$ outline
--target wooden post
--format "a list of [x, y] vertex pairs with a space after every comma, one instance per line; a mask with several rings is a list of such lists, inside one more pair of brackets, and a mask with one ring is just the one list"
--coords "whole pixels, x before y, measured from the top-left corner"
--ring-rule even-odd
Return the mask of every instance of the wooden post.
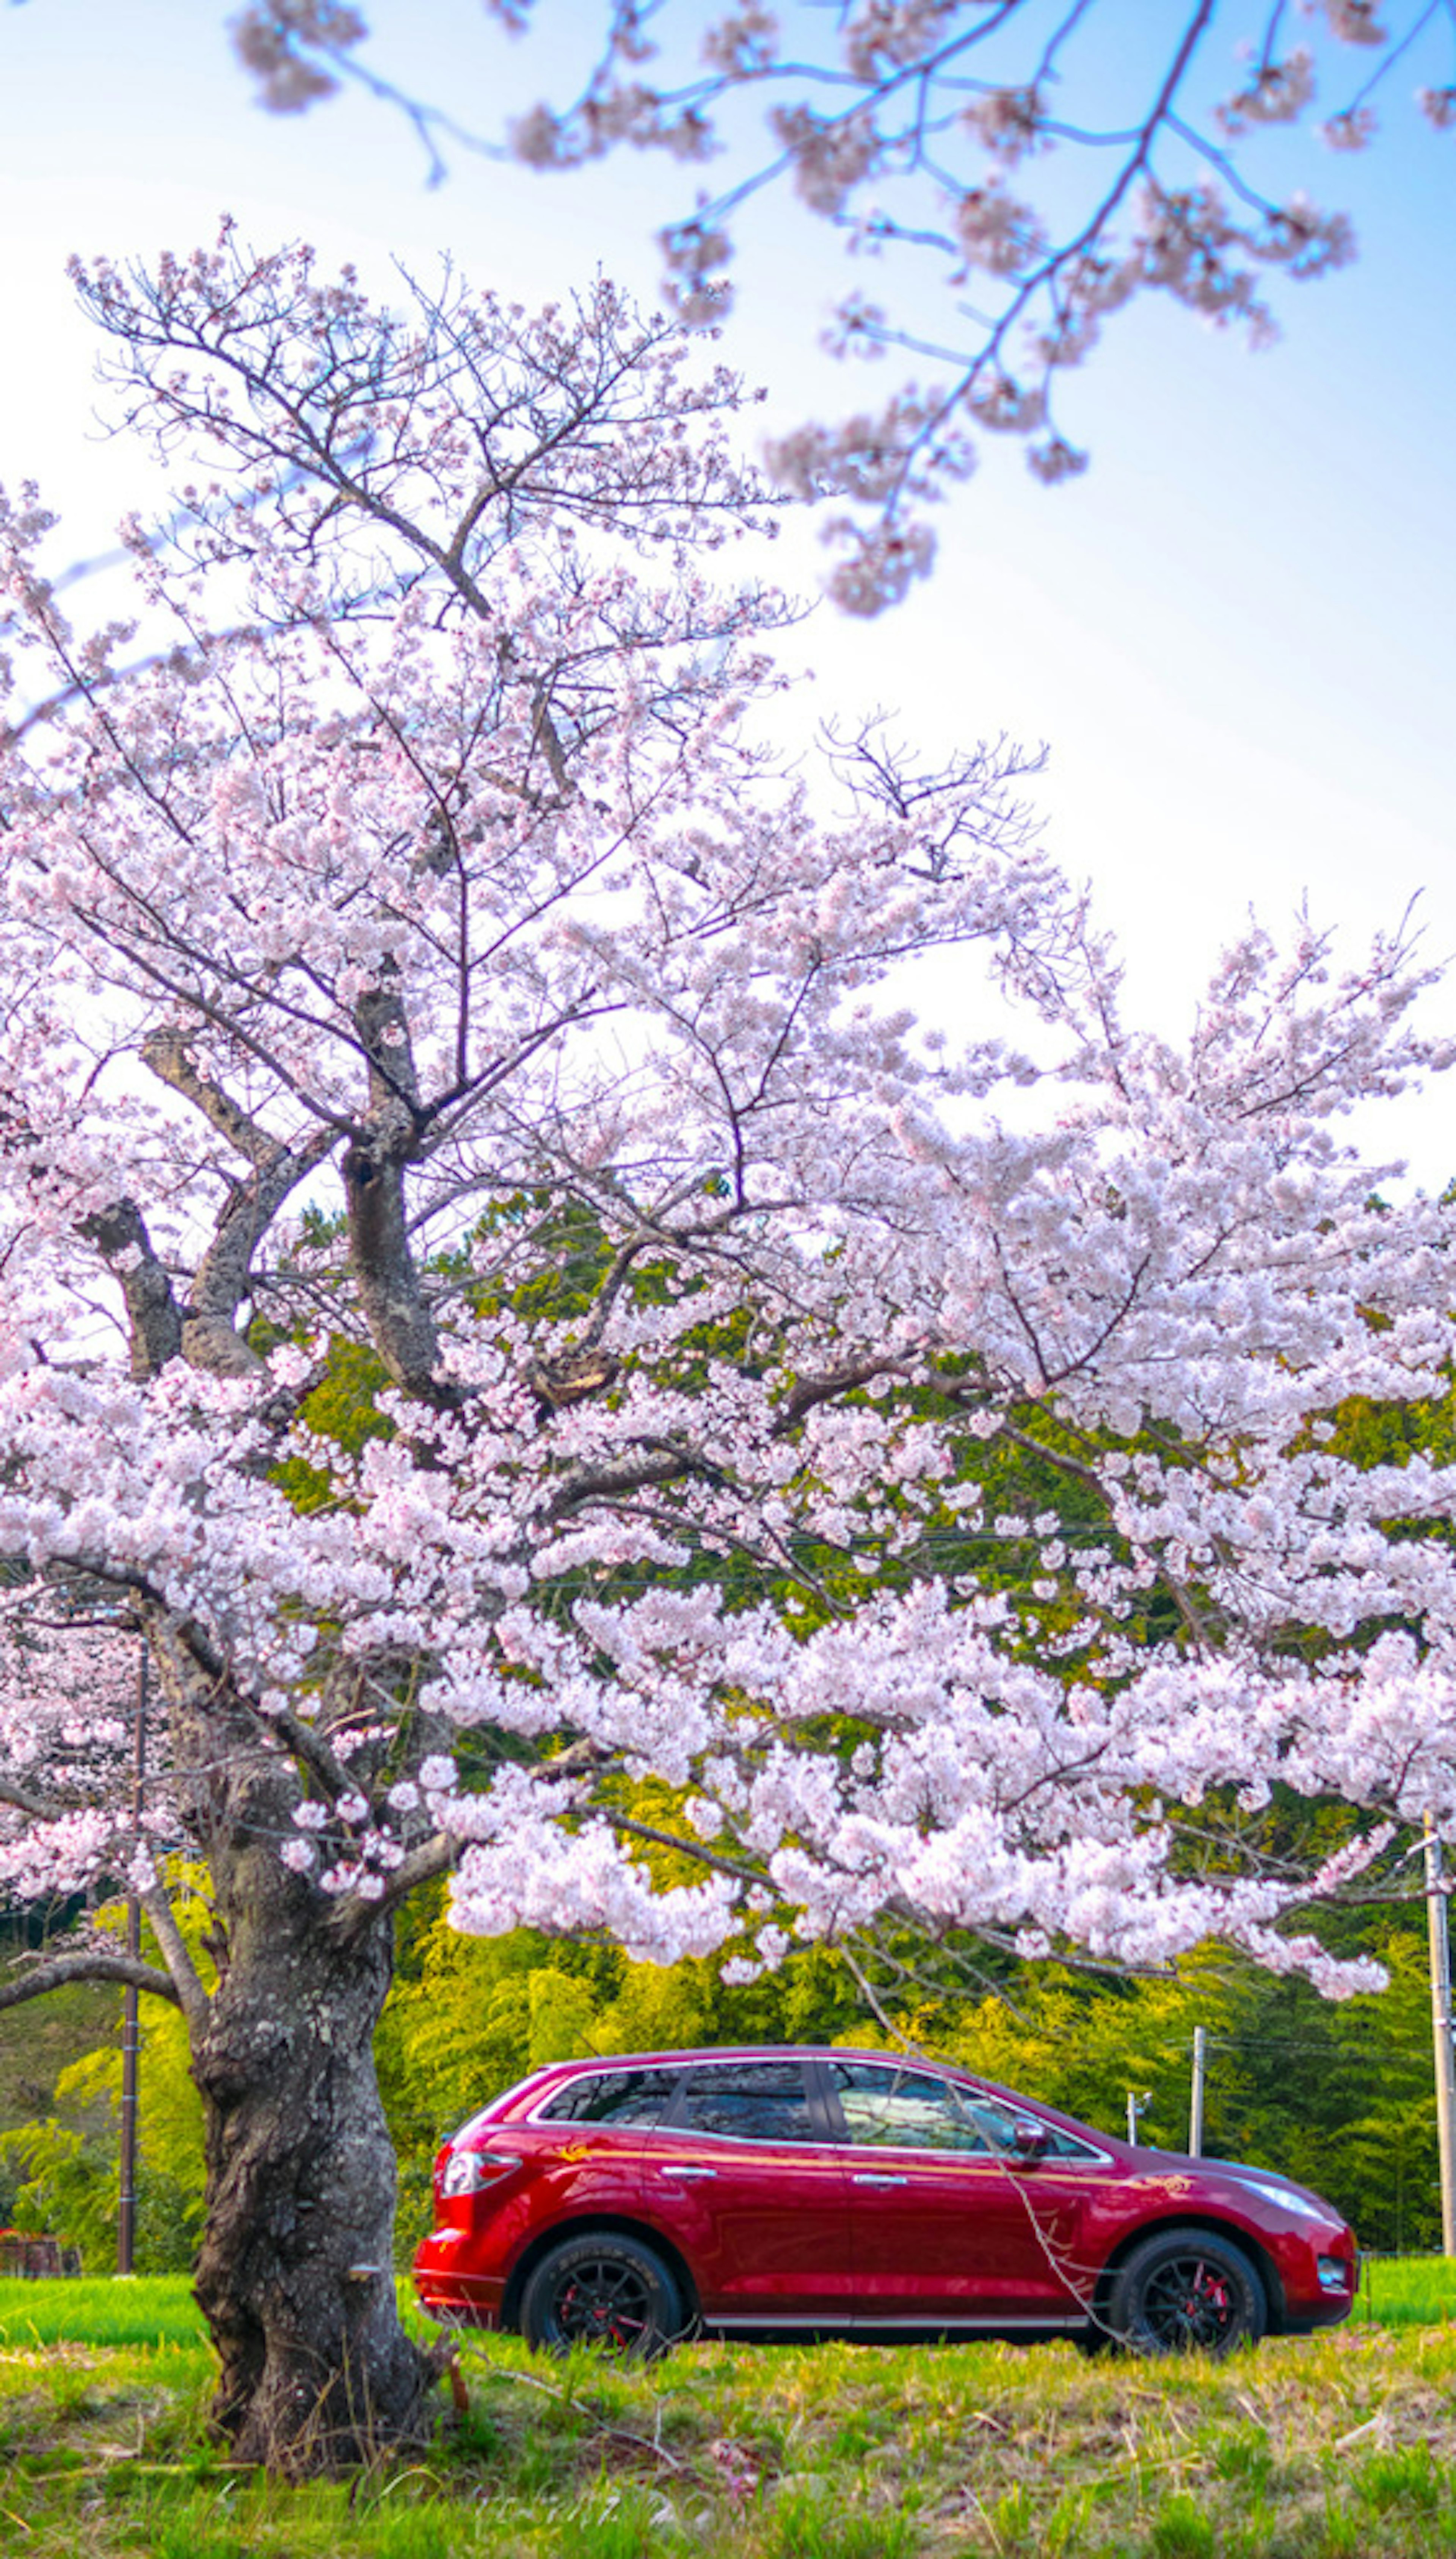
[[1428, 1917], [1429, 1961], [1442, 2222], [1442, 2250], [1447, 2258], [1456, 2257], [1456, 2156], [1452, 2150], [1456, 2134], [1456, 2057], [1453, 2053], [1451, 1975], [1447, 1899], [1442, 1879], [1442, 1851], [1431, 1820], [1427, 1816], [1424, 1857]]
[[[122, 2045], [122, 2075], [117, 2241], [117, 2274], [130, 2276], [134, 2270], [139, 2035], [139, 1993], [134, 1985], [126, 1986]], [[132, 1807], [135, 1848], [141, 1850], [144, 1802], [148, 1653], [143, 1639], [139, 1651], [134, 1728]], [[135, 1892], [128, 1899], [126, 1944], [128, 1956], [139, 1961], [141, 1950], [141, 1910]]]
[[1193, 2059], [1189, 2151], [1192, 2157], [1202, 2157], [1203, 2151], [1207, 2041], [1205, 2028], [1196, 2025], [1193, 2034]]

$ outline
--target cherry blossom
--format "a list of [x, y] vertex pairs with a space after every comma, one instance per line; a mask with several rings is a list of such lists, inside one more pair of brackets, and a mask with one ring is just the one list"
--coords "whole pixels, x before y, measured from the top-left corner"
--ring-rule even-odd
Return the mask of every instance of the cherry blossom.
[[[390, 2172], [369, 2054], [398, 1905], [442, 1878], [460, 1927], [606, 1931], [640, 1957], [719, 1954], [742, 1979], [806, 1940], [853, 1944], [885, 1924], [1112, 1965], [1163, 1968], [1212, 1935], [1336, 1992], [1369, 1986], [1299, 1914], [1353, 1888], [1394, 1890], [1412, 1825], [1456, 1840], [1456, 1467], [1421, 1447], [1360, 1466], [1338, 1436], [1350, 1398], [1406, 1411], [1446, 1391], [1453, 1216], [1355, 1150], [1350, 1115], [1451, 1062], [1417, 1017], [1430, 978], [1398, 935], [1344, 968], [1313, 925], [1229, 950], [1181, 1046], [1124, 1023], [1114, 959], [1038, 841], [1015, 753], [976, 747], [933, 773], [874, 728], [783, 766], [761, 738], [779, 600], [706, 575], [775, 506], [735, 453], [737, 386], [610, 290], [530, 320], [463, 288], [384, 314], [296, 251], [258, 258], [231, 236], [148, 274], [88, 274], [132, 425], [198, 472], [165, 528], [134, 525], [135, 630], [73, 631], [45, 569], [54, 528], [33, 492], [0, 509], [12, 719], [1, 749], [0, 1879], [19, 1897], [131, 1878], [157, 1948], [142, 1962], [82, 1944], [0, 1989], [0, 2005], [99, 1968], [183, 2009], [210, 2131], [210, 2218], [198, 2283], [220, 2351], [219, 2420], [247, 2453], [298, 2465], [359, 2450], [352, 2266], [389, 2262]], [[370, 2311], [368, 2422], [407, 2440], [429, 2372], [382, 2295]], [[906, 974], [928, 953], [960, 954], [965, 1003], [955, 1033], [916, 1022]], [[1264, 1813], [1276, 1782], [1288, 1801], [1345, 1807], [1333, 1855], [1274, 1851]], [[210, 1872], [212, 1972], [190, 1956], [169, 1897], [177, 1855]], [[129, 1747], [139, 1655], [154, 1694], [138, 1804]], [[264, 2275], [252, 2250], [262, 2192], [283, 2235]], [[340, 2205], [310, 2237], [322, 2157]]]
[[[986, 420], [1032, 439], [1052, 409], [1051, 436], [1026, 444], [1028, 468], [1050, 486], [1087, 466], [1069, 417], [1075, 390], [1056, 371], [1085, 363], [1103, 336], [1095, 322], [1149, 289], [1263, 348], [1279, 334], [1263, 268], [1306, 282], [1350, 261], [1355, 236], [1343, 214], [1282, 193], [1269, 141], [1316, 136], [1339, 154], [1366, 148], [1407, 70], [1421, 73], [1415, 106], [1438, 133], [1456, 124], [1451, 9], [1423, 0], [1302, 0], [1300, 10], [1194, 0], [1140, 12], [1135, 29], [1102, 1], [864, 0], [831, 13], [807, 0], [700, 11], [673, 2], [567, 12], [551, 0], [491, 0], [492, 15], [522, 45], [515, 61], [553, 93], [508, 115], [499, 141], [488, 132], [486, 101], [436, 106], [389, 79], [362, 13], [321, 0], [267, 0], [230, 21], [234, 46], [267, 106], [289, 113], [351, 82], [407, 115], [436, 180], [460, 151], [494, 151], [534, 171], [573, 172], [623, 146], [694, 165], [692, 202], [657, 224], [669, 307], [688, 325], [718, 330], [732, 308], [734, 235], [743, 209], [776, 187], [838, 231], [848, 255], [875, 259], [883, 290], [844, 297], [823, 338], [834, 354], [904, 351], [943, 368], [928, 405], [927, 444], [907, 447], [899, 477], [860, 492], [849, 560], [829, 573], [829, 592], [850, 612], [877, 612], [898, 601], [932, 562], [924, 502], [967, 476], [951, 453], [965, 415], [985, 415], [988, 386], [1008, 376], [1024, 385], [1025, 403]], [[834, 417], [811, 420], [802, 435], [832, 443], [844, 429]], [[832, 552], [847, 544], [837, 516], [823, 529]], [[946, 291], [928, 309], [921, 281]]]

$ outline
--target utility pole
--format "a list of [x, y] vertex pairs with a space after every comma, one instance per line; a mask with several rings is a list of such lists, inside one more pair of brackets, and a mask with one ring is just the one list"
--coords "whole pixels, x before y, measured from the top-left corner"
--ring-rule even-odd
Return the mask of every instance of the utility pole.
[[1191, 2157], [1202, 2157], [1203, 2148], [1207, 2045], [1206, 2031], [1202, 2025], [1194, 2027], [1189, 2151]]
[[[128, 1984], [125, 1993], [122, 2049], [123, 2071], [122, 2076], [117, 2242], [117, 2274], [132, 2275], [134, 2266], [139, 2035], [139, 1993], [134, 1984]], [[141, 1850], [144, 1803], [148, 1654], [144, 1638], [139, 1647], [134, 1724], [132, 1810], [135, 1848]], [[129, 1958], [139, 1962], [141, 1950], [141, 1909], [135, 1891], [128, 1898], [126, 1947]]]
[[1425, 1827], [1425, 1879], [1428, 1913], [1429, 1958], [1442, 2219], [1442, 2249], [1447, 2258], [1456, 2257], [1456, 2057], [1453, 2053], [1451, 1973], [1446, 1890], [1442, 1886], [1442, 1850], [1429, 1815]]

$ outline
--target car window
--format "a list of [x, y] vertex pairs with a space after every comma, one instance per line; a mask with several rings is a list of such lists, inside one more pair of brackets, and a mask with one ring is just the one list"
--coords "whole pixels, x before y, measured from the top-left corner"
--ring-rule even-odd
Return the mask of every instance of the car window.
[[1057, 2127], [1044, 2124], [1043, 2129], [1047, 2135], [1046, 2152], [1047, 2157], [1106, 2164], [1107, 2155], [1092, 2145]]
[[760, 2142], [807, 2142], [822, 2138], [810, 2115], [802, 2069], [797, 2061], [766, 2064], [705, 2065], [687, 2070], [673, 2118], [674, 2126], [721, 2137]]
[[1017, 2125], [1033, 2125], [1042, 2138], [1044, 2157], [1096, 2162], [1105, 2158], [1094, 2147], [1024, 2109], [1018, 2109], [990, 2097], [966, 2091], [963, 2098], [994, 2148], [1008, 2152], [1015, 2151]]
[[[989, 2146], [996, 2151], [1010, 2152], [1014, 2150], [1016, 2124], [1030, 2120], [1025, 2115], [1019, 2116], [1009, 2107], [995, 2100], [967, 2092], [961, 2092], [961, 2102], [966, 2106], [983, 2133]], [[1038, 2130], [1048, 2130], [1038, 2122]]]
[[834, 2062], [828, 2065], [851, 2142], [865, 2146], [990, 2154], [993, 2146], [965, 2095], [952, 2085], [923, 2073], [888, 2064]]
[[651, 2126], [659, 2120], [681, 2074], [676, 2070], [635, 2069], [587, 2073], [556, 2091], [539, 2111], [539, 2120]]

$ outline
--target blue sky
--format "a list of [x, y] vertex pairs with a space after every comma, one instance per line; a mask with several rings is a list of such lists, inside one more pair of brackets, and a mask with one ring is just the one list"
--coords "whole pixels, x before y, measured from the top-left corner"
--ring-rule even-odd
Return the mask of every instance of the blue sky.
[[[1250, 904], [1278, 930], [1304, 895], [1351, 949], [1419, 896], [1432, 958], [1456, 953], [1456, 687], [1453, 259], [1456, 136], [1434, 137], [1406, 105], [1404, 83], [1377, 149], [1360, 159], [1319, 156], [1302, 175], [1311, 192], [1355, 211], [1364, 253], [1354, 269], [1285, 296], [1283, 345], [1257, 358], [1169, 307], [1118, 318], [1069, 403], [1071, 430], [1094, 452], [1087, 478], [1050, 493], [1032, 483], [1015, 453], [997, 453], [943, 521], [938, 576], [895, 616], [864, 626], [818, 614], [797, 645], [817, 679], [800, 698], [804, 719], [882, 704], [935, 750], [1004, 730], [1052, 749], [1040, 796], [1059, 859], [1094, 884], [1097, 911], [1127, 949], [1131, 1010], [1176, 1031], [1219, 947], [1240, 929]], [[418, 147], [402, 124], [356, 96], [297, 119], [269, 119], [252, 105], [209, 0], [30, 0], [0, 13], [0, 480], [39, 477], [78, 549], [94, 550], [135, 486], [124, 456], [89, 426], [91, 347], [60, 271], [69, 249], [142, 252], [208, 235], [226, 207], [260, 246], [301, 233], [378, 273], [391, 253], [422, 263], [447, 248], [467, 275], [531, 299], [563, 291], [599, 261], [650, 298], [657, 269], [648, 234], [691, 193], [664, 194], [664, 171], [624, 162], [566, 184], [461, 157], [444, 189], [425, 190]], [[725, 350], [773, 390], [769, 415], [792, 424], [819, 402], [880, 397], [889, 369], [850, 379], [811, 353], [823, 309], [841, 274], [821, 227], [778, 198], [744, 226], [740, 317]], [[377, 59], [487, 125], [548, 84], [545, 54], [507, 47], [472, 0], [376, 0]], [[1444, 1096], [1382, 1112], [1367, 1140], [1438, 1183], [1456, 1166]], [[817, 574], [816, 546], [801, 527], [780, 566], [806, 588]], [[576, 0], [558, 0], [546, 26], [582, 23]]]

